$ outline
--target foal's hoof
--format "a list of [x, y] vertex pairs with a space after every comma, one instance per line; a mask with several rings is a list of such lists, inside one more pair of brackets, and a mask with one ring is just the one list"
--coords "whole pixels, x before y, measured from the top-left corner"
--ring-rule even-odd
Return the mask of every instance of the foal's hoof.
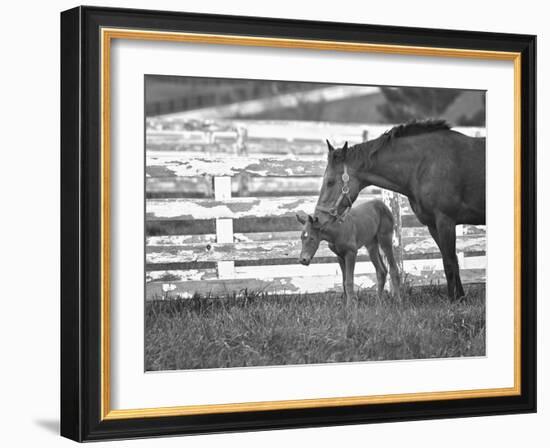
[[353, 338], [357, 333], [357, 325], [352, 321], [353, 322], [349, 322], [346, 326], [346, 338], [349, 339]]

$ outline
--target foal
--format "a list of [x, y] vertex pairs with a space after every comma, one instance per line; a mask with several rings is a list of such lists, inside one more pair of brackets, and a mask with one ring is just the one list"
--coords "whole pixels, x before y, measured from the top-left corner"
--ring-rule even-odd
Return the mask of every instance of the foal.
[[330, 216], [326, 222], [321, 224], [318, 217], [307, 216], [307, 218], [297, 215], [297, 219], [304, 227], [301, 235], [302, 243], [302, 248], [299, 262], [304, 265], [309, 265], [318, 248], [321, 240], [327, 241], [330, 250], [336, 254], [342, 272], [344, 292], [347, 307], [354, 297], [354, 270], [358, 249], [364, 245], [367, 249], [371, 260], [376, 270], [378, 297], [382, 296], [387, 274], [387, 269], [380, 256], [379, 246], [381, 247], [389, 263], [392, 291], [398, 301], [401, 301], [399, 286], [400, 282], [398, 268], [392, 251], [393, 225], [393, 217], [388, 207], [381, 200], [374, 200], [356, 205], [351, 208], [348, 214], [341, 218]]

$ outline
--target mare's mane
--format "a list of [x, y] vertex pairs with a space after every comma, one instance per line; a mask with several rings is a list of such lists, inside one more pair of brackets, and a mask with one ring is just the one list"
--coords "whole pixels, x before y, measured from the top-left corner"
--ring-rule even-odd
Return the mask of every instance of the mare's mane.
[[439, 119], [437, 120], [433, 120], [413, 121], [403, 124], [395, 126], [383, 134], [379, 139], [387, 141], [395, 138], [411, 136], [443, 130], [448, 130], [452, 127], [444, 120]]
[[450, 130], [451, 126], [444, 120], [440, 119], [430, 119], [432, 120], [411, 121], [407, 123], [394, 126], [379, 137], [375, 139], [358, 144], [345, 151], [341, 148], [333, 151], [332, 156], [333, 160], [342, 160], [346, 159], [350, 156], [354, 159], [362, 155], [364, 160], [366, 155], [369, 161], [375, 153], [392, 142], [394, 139], [424, 134], [444, 130]]

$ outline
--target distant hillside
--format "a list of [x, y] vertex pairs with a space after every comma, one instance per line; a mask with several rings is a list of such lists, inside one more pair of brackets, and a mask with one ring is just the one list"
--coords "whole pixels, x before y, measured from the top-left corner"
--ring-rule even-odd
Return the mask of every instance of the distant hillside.
[[[189, 118], [197, 114], [197, 118], [206, 119], [235, 118], [243, 120], [297, 120], [348, 123], [388, 124], [408, 119], [392, 117], [388, 112], [405, 108], [409, 116], [421, 118], [444, 118], [453, 125], [483, 126], [485, 122], [485, 93], [478, 91], [463, 91], [446, 106], [443, 97], [448, 96], [449, 89], [426, 89], [425, 97], [421, 88], [403, 88], [400, 95], [400, 88], [381, 90], [375, 87], [347, 86], [317, 83], [206, 78], [162, 76], [146, 76], [146, 115], [150, 116], [182, 114]], [[431, 114], [424, 104], [434, 100], [447, 109], [438, 108], [437, 117], [423, 117]]]
[[263, 113], [246, 117], [250, 119], [283, 120], [310, 120], [340, 123], [383, 123], [384, 119], [378, 111], [377, 106], [383, 103], [384, 99], [381, 93], [376, 93], [365, 95], [329, 102], [313, 104], [309, 107], [301, 106], [301, 108], [289, 108], [267, 111]]
[[[330, 102], [313, 104], [309, 107], [302, 106], [298, 108], [286, 108], [266, 111], [262, 113], [238, 118], [253, 119], [278, 120], [310, 120], [341, 123], [370, 123], [374, 124], [393, 123], [393, 121], [386, 118], [380, 111], [378, 106], [382, 105], [386, 100], [382, 93], [369, 94]], [[465, 91], [458, 96], [448, 107], [439, 118], [443, 118], [453, 125], [470, 126], [485, 126], [485, 97], [484, 92], [474, 91]]]

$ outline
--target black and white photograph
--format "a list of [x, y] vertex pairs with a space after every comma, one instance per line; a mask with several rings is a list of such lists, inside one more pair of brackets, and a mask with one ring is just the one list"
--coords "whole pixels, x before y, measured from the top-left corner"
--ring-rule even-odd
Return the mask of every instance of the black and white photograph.
[[[400, 0], [382, 17], [361, 14], [361, 5], [340, 5], [329, 15], [315, 16], [320, 10], [295, 3], [299, 15], [262, 15], [266, 7], [223, 11], [152, 10], [81, 6], [61, 12], [61, 37], [55, 43], [61, 65], [60, 127], [51, 126], [50, 114], [36, 114], [28, 101], [5, 112], [33, 126], [9, 132], [8, 154], [23, 154], [21, 163], [6, 165], [17, 208], [17, 223], [30, 225], [26, 240], [57, 241], [35, 219], [58, 225], [61, 308], [41, 307], [26, 327], [14, 312], [7, 313], [11, 339], [26, 337], [30, 345], [13, 364], [17, 373], [30, 364], [42, 371], [27, 395], [38, 413], [44, 406], [33, 398], [52, 389], [59, 403], [61, 436], [80, 442], [170, 436], [212, 434], [212, 443], [233, 439], [238, 446], [250, 430], [250, 445], [315, 443], [316, 433], [326, 445], [358, 440], [379, 444], [435, 445], [467, 424], [466, 437], [484, 444], [517, 445], [541, 434], [537, 406], [541, 347], [537, 288], [544, 242], [536, 236], [541, 217], [537, 155], [537, 37], [500, 16], [492, 29], [475, 20], [490, 20], [490, 7], [418, 8]], [[24, 146], [47, 128], [61, 143], [55, 169], [30, 157]], [[56, 253], [18, 249], [23, 259], [12, 263], [21, 272], [43, 273], [52, 263], [29, 261]], [[36, 174], [52, 180], [60, 172], [58, 221], [45, 218], [55, 195], [37, 196], [45, 185]], [[43, 328], [62, 328], [53, 341], [42, 344]], [[55, 372], [62, 374], [55, 389], [42, 387]], [[27, 184], [31, 198], [23, 202], [16, 189]], [[45, 147], [40, 137], [35, 153], [42, 154]], [[290, 437], [276, 441], [273, 430]], [[58, 350], [52, 358], [45, 345]], [[8, 234], [8, 243], [22, 241]]]
[[550, 28], [544, 2], [415, 1], [357, 2], [218, 0], [93, 0], [84, 5], [68, 0], [3, 4], [2, 136], [3, 274], [2, 343], [2, 447], [65, 448], [92, 441], [94, 448], [307, 448], [413, 448], [543, 448], [550, 432], [549, 358], [550, 228], [550, 95]]
[[406, 86], [352, 85], [289, 81], [150, 75], [144, 77], [145, 101], [145, 274], [145, 371], [158, 371], [476, 357], [486, 356], [486, 137], [486, 91]]

